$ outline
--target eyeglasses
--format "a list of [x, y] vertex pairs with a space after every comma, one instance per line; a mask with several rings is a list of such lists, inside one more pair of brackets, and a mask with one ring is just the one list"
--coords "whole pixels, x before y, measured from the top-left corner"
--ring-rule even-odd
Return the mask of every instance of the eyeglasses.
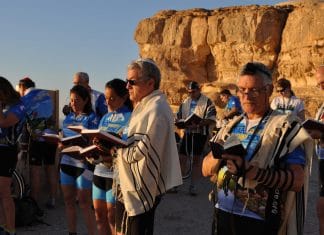
[[277, 93], [281, 93], [285, 91], [287, 89], [280, 89], [276, 90]]
[[136, 80], [132, 79], [126, 79], [126, 83], [128, 83], [130, 85], [135, 86], [133, 85], [137, 85], [142, 81], [146, 79], [141, 78]]
[[244, 95], [248, 96], [248, 95], [253, 98], [255, 98], [259, 96], [266, 90], [266, 86], [259, 88], [245, 88], [239, 87], [238, 89], [238, 93], [243, 96]]

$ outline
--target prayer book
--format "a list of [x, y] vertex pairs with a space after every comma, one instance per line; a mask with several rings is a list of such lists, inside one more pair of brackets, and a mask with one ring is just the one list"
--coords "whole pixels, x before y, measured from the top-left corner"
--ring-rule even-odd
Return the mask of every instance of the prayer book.
[[46, 133], [41, 136], [47, 142], [55, 144], [61, 143], [64, 145], [74, 144], [79, 143], [85, 143], [85, 140], [81, 134], [73, 135], [75, 136], [66, 137], [62, 137], [56, 134], [52, 134]]
[[195, 124], [199, 124], [203, 119], [196, 114], [194, 113], [193, 113], [190, 115], [185, 119], [180, 119], [175, 122], [175, 125], [178, 127], [176, 128], [182, 129], [186, 128], [188, 126]]
[[74, 131], [79, 133], [84, 129], [85, 129], [82, 125], [78, 125], [74, 126], [73, 125], [69, 125], [68, 127], [67, 125], [67, 128]]
[[90, 156], [94, 158], [99, 157], [100, 150], [98, 149], [96, 145], [92, 145], [85, 147], [84, 148], [76, 145], [72, 146], [70, 146], [66, 148], [64, 148], [61, 152], [62, 154], [66, 154], [74, 158], [78, 159], [82, 159], [86, 157]]
[[324, 132], [324, 123], [317, 120], [311, 119], [306, 119], [302, 124], [302, 125], [305, 129], [314, 130], [318, 130], [322, 132]]
[[104, 131], [99, 129], [85, 129], [81, 130], [81, 135], [91, 138], [98, 138], [99, 140], [103, 140], [108, 142], [116, 146], [120, 147], [124, 147], [128, 146], [127, 141], [122, 140], [120, 136], [117, 135], [119, 134]]
[[241, 142], [235, 135], [232, 135], [228, 137], [224, 144], [218, 142], [212, 141], [217, 137], [213, 137], [209, 143], [213, 154], [214, 158], [219, 159], [221, 159], [223, 154], [237, 155], [243, 157], [247, 154], [247, 152], [243, 146]]

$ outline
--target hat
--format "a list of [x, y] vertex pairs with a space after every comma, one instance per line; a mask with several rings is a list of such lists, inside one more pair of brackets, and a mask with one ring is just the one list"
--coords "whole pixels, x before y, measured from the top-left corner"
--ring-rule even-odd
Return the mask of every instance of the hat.
[[291, 84], [290, 81], [284, 78], [282, 78], [278, 80], [276, 84], [277, 85], [277, 89], [282, 90], [284, 90], [288, 88], [291, 88]]
[[187, 89], [190, 90], [195, 90], [200, 88], [198, 83], [195, 81], [191, 81], [188, 85]]

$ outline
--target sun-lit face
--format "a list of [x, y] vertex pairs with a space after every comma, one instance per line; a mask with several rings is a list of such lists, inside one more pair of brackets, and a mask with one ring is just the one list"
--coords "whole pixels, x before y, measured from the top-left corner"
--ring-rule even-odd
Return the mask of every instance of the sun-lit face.
[[114, 111], [115, 111], [123, 106], [125, 101], [127, 97], [128, 96], [122, 97], [118, 96], [114, 89], [108, 87], [108, 88], [105, 89], [105, 97], [109, 112]]
[[264, 86], [263, 81], [254, 75], [244, 75], [239, 78], [239, 80], [237, 84], [238, 88], [238, 95], [243, 109], [247, 114], [249, 118], [255, 118], [262, 117], [269, 108], [269, 99], [271, 94], [270, 90], [266, 90], [271, 88], [270, 85]]
[[74, 113], [75, 112], [77, 114], [83, 113], [83, 111], [87, 102], [87, 100], [83, 100], [82, 97], [81, 97], [75, 93], [70, 93], [70, 101], [71, 107]]
[[226, 104], [228, 102], [229, 98], [227, 95], [223, 94], [220, 95], [220, 100], [224, 103]]
[[150, 94], [154, 89], [154, 83], [153, 79], [149, 78], [145, 78], [141, 77], [138, 69], [129, 69], [127, 73], [127, 88], [129, 91], [129, 96], [131, 101], [136, 105], [136, 103], [140, 102], [143, 98]]

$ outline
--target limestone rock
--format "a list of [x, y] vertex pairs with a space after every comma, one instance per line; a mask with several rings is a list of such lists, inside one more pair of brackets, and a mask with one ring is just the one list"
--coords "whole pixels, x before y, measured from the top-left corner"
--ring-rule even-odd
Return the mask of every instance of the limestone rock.
[[148, 57], [154, 59], [161, 69], [163, 78], [161, 87], [169, 97], [170, 104], [178, 105], [186, 95], [185, 85], [191, 80], [197, 81], [203, 85], [203, 89], [218, 103], [217, 92], [226, 86], [235, 92], [234, 86], [240, 67], [250, 61], [259, 61], [264, 63], [273, 70], [273, 78], [285, 77], [291, 81], [296, 94], [304, 99], [310, 112], [308, 114], [313, 115], [317, 105], [321, 102], [318, 92], [316, 97], [314, 73], [316, 65], [324, 62], [324, 2], [309, 1], [305, 3], [284, 3], [273, 6], [260, 6], [256, 5], [237, 7], [229, 7], [210, 10], [202, 9], [194, 9], [181, 11], [169, 10], [160, 11], [150, 18], [142, 20], [138, 25], [135, 32], [135, 39], [139, 46], [141, 57]]

